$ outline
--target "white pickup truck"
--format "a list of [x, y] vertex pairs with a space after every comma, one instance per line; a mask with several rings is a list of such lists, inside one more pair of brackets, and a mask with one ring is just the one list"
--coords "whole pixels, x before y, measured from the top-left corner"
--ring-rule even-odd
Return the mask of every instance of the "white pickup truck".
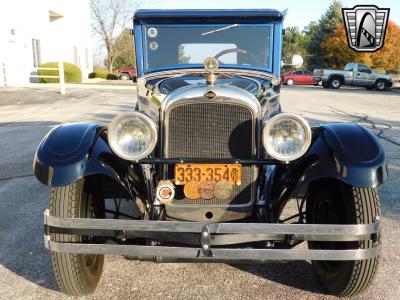
[[343, 85], [364, 86], [368, 90], [375, 89], [379, 91], [382, 91], [389, 87], [393, 85], [391, 77], [388, 75], [377, 73], [375, 72], [365, 64], [353, 63], [348, 63], [343, 70], [315, 69], [313, 73], [313, 78], [318, 82], [322, 82], [322, 86], [325, 88], [339, 89]]

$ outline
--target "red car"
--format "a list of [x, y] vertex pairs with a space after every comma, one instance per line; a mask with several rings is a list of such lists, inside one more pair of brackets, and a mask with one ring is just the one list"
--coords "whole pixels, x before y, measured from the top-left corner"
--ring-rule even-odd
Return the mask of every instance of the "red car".
[[284, 84], [289, 85], [295, 85], [293, 84], [299, 85], [303, 84], [310, 85], [315, 85], [319, 84], [313, 79], [313, 75], [312, 72], [304, 70], [299, 70], [295, 71], [290, 71], [284, 74], [282, 78], [283, 85]]
[[136, 81], [137, 76], [137, 72], [136, 67], [132, 66], [130, 67], [121, 67], [117, 69], [117, 74], [120, 80], [131, 80]]

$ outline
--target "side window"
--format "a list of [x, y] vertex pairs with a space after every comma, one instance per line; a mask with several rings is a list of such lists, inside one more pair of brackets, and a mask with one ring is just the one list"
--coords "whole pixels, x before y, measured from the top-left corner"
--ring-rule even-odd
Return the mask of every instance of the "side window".
[[303, 75], [303, 71], [295, 71], [295, 73], [294, 71], [295, 75]]
[[346, 65], [344, 70], [347, 71], [353, 71], [354, 69], [354, 64], [348, 64]]
[[311, 76], [312, 76], [312, 72], [308, 71], [304, 71], [304, 75]]
[[365, 65], [358, 65], [358, 72], [367, 73], [371, 73], [371, 71], [369, 67]]

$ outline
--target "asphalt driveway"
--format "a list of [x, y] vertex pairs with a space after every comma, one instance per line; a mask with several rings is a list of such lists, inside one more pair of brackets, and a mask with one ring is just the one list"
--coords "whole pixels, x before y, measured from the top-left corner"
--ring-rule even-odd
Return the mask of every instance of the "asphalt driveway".
[[[58, 289], [52, 274], [48, 253], [43, 246], [43, 229], [42, 212], [47, 206], [48, 187], [39, 184], [32, 174], [32, 159], [37, 145], [49, 129], [60, 123], [82, 121], [108, 122], [114, 115], [132, 108], [136, 99], [134, 86], [109, 87], [84, 85], [69, 87], [67, 97], [55, 93], [56, 87], [14, 88], [0, 88], [0, 285], [0, 299], [68, 299]], [[120, 257], [108, 256], [103, 275], [96, 293], [87, 298], [94, 299], [134, 298], [153, 299], [169, 298], [176, 299], [224, 299], [228, 298], [253, 299], [331, 299], [323, 295], [309, 262], [274, 263], [263, 265], [215, 264], [158, 264], [147, 262], [128, 261]], [[370, 128], [379, 138], [385, 149], [389, 163], [390, 177], [387, 183], [380, 188], [384, 227], [382, 257], [377, 277], [369, 290], [358, 299], [398, 299], [400, 292], [400, 178], [400, 93], [392, 92], [380, 93], [357, 89], [325, 90], [319, 87], [284, 87], [281, 98], [284, 110], [299, 113], [315, 124], [331, 121], [357, 122]]]

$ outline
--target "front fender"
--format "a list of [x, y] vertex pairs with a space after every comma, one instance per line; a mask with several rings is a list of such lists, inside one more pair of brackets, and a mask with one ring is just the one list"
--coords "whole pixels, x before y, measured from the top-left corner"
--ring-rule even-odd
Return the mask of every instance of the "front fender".
[[135, 192], [144, 199], [148, 197], [144, 182], [145, 182], [143, 171], [139, 164], [129, 169], [129, 164], [115, 155], [110, 148], [105, 137], [102, 125], [98, 124], [76, 123], [61, 125], [51, 130], [45, 137], [40, 144], [35, 155], [33, 165], [34, 173], [40, 182], [46, 185], [55, 187], [67, 185], [80, 178], [92, 175], [99, 174], [107, 176], [113, 179], [129, 192], [130, 192], [122, 178], [127, 178], [129, 172], [129, 178], [133, 178], [133, 188]]
[[96, 124], [90, 124], [80, 123], [78, 124], [66, 124], [58, 126], [51, 130], [45, 137], [40, 144], [36, 152], [34, 159], [33, 167], [35, 175], [41, 183], [51, 186], [64, 186], [85, 175], [88, 165], [88, 159], [87, 155], [93, 143], [97, 133], [103, 126]]
[[281, 165], [276, 167], [269, 181], [268, 199], [270, 199], [271, 211], [273, 220], [277, 217], [287, 201], [295, 195], [307, 188], [310, 183], [321, 178], [333, 178], [344, 182], [352, 186], [365, 188], [374, 187], [384, 182], [387, 178], [387, 165], [384, 151], [377, 139], [369, 130], [357, 124], [351, 123], [336, 123], [332, 124], [326, 124], [317, 128], [313, 128], [313, 141], [307, 153], [300, 159], [287, 165]]

